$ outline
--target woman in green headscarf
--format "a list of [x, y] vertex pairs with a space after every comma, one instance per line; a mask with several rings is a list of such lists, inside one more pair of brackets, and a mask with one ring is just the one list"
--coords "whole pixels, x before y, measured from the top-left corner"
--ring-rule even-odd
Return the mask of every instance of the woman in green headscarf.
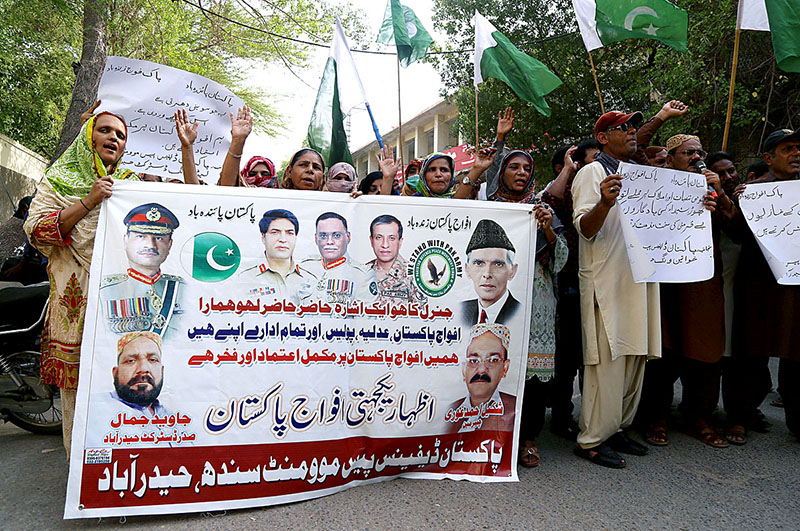
[[496, 150], [492, 148], [485, 148], [476, 152], [475, 161], [468, 175], [462, 183], [457, 183], [455, 176], [455, 162], [451, 155], [444, 153], [432, 153], [424, 159], [420, 173], [407, 179], [402, 195], [444, 198], [469, 199], [473, 197], [479, 185], [478, 178], [491, 164]]
[[111, 113], [103, 112], [88, 119], [82, 127], [78, 136], [64, 153], [45, 173], [45, 177], [39, 184], [24, 227], [32, 244], [48, 258], [48, 271], [50, 282], [50, 304], [42, 335], [41, 350], [42, 354], [41, 373], [44, 383], [61, 387], [64, 439], [68, 457], [77, 385], [81, 342], [87, 299], [91, 258], [101, 201], [111, 196], [113, 179], [137, 179], [132, 172], [118, 167], [127, 142], [127, 128], [123, 119]]

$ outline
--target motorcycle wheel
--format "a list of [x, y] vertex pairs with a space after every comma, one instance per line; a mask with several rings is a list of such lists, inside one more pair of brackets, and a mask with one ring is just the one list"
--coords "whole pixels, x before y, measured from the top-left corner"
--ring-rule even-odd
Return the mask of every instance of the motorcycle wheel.
[[41, 413], [8, 413], [8, 420], [16, 426], [36, 434], [60, 434], [62, 430], [62, 415], [60, 391], [57, 386], [44, 384], [41, 379], [40, 372], [40, 353], [31, 351], [22, 351], [9, 355], [7, 360], [16, 371], [36, 393], [40, 400], [46, 400], [50, 402], [50, 408]]

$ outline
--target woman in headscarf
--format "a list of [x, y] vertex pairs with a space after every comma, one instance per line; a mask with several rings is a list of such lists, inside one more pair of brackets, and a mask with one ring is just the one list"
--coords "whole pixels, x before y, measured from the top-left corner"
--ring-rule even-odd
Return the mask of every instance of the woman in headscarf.
[[63, 417], [64, 444], [69, 454], [83, 328], [88, 292], [89, 274], [100, 203], [112, 195], [113, 179], [138, 179], [130, 170], [119, 168], [119, 162], [124, 152], [127, 139], [127, 127], [122, 118], [110, 113], [103, 112], [88, 119], [83, 125], [77, 137], [64, 153], [45, 173], [45, 177], [39, 184], [24, 227], [32, 244], [49, 259], [47, 269], [50, 281], [50, 303], [42, 334], [41, 349], [42, 354], [41, 373], [44, 383], [58, 386], [61, 390]]
[[475, 153], [475, 161], [467, 176], [458, 187], [455, 177], [455, 164], [452, 156], [444, 153], [434, 153], [425, 158], [419, 175], [408, 179], [401, 195], [428, 197], [466, 199], [475, 197], [479, 185], [478, 178], [491, 164], [496, 150], [492, 148], [485, 148]]
[[358, 183], [356, 172], [352, 165], [346, 162], [338, 162], [330, 167], [327, 176], [325, 187], [327, 191], [339, 193], [351, 193], [355, 191]]
[[249, 159], [240, 172], [240, 182], [244, 187], [278, 188], [278, 180], [274, 164], [269, 158], [258, 156], [254, 156]]
[[567, 244], [562, 225], [549, 206], [542, 202], [535, 194], [534, 166], [532, 157], [526, 151], [512, 150], [503, 157], [499, 170], [487, 183], [487, 196], [489, 200], [530, 204], [538, 223], [536, 242], [535, 267], [527, 366], [521, 423], [519, 460], [522, 466], [533, 467], [538, 465], [540, 457], [535, 441], [543, 426], [545, 414], [545, 382], [551, 378], [554, 371], [556, 310], [557, 301], [554, 286], [555, 275], [563, 268], [568, 256]]
[[359, 189], [363, 195], [382, 195], [382, 183], [383, 175], [381, 171], [372, 171], [360, 182]]
[[321, 154], [315, 150], [310, 148], [304, 148], [294, 154], [286, 168], [280, 183], [280, 187], [284, 189], [307, 190], [312, 190], [321, 191], [325, 183], [325, 161]]

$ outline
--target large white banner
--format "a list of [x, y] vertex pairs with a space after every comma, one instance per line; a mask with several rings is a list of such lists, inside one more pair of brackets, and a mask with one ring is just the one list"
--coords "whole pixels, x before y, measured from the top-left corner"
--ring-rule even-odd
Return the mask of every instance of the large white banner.
[[622, 214], [620, 218], [635, 282], [692, 282], [706, 280], [713, 276], [714, 263], [710, 213], [703, 205], [703, 197], [708, 189], [704, 175], [665, 168], [660, 168], [621, 163], [617, 172], [622, 176], [622, 186], [618, 199]]
[[439, 199], [366, 196], [354, 200], [343, 194], [115, 181], [113, 196], [103, 203], [96, 235], [84, 335], [65, 518], [200, 511], [279, 504], [326, 495], [354, 485], [395, 477], [464, 479], [483, 482], [516, 480], [517, 444], [529, 329], [536, 227], [528, 206]]
[[778, 283], [786, 285], [800, 285], [800, 181], [748, 184], [739, 198], [739, 204], [747, 222], [759, 245]]
[[190, 123], [198, 122], [198, 135], [193, 147], [198, 177], [215, 185], [231, 140], [231, 124], [229, 115], [244, 105], [243, 101], [222, 85], [204, 77], [181, 70], [151, 62], [114, 56], [110, 56], [107, 60], [98, 91], [98, 99], [103, 100], [97, 111], [110, 111], [121, 115], [126, 119], [129, 137], [121, 165], [140, 173], [150, 173], [166, 178], [183, 179], [181, 163], [181, 145], [176, 132], [173, 116], [180, 109], [186, 110]]

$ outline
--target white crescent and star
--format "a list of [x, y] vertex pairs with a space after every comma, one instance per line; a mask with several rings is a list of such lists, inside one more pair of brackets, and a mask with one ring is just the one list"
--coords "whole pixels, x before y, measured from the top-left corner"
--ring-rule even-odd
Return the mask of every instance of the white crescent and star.
[[[651, 8], [646, 6], [640, 6], [631, 10], [627, 15], [624, 22], [625, 29], [629, 31], [633, 31], [633, 24], [636, 17], [640, 15], [648, 15], [654, 18], [659, 18], [657, 12]], [[656, 36], [658, 28], [651, 23], [644, 31], [649, 35]]]
[[[231, 269], [236, 264], [232, 264], [227, 266], [223, 266], [215, 261], [213, 254], [214, 251], [217, 247], [217, 245], [213, 245], [207, 252], [206, 259], [210, 267], [216, 270], [221, 271], [225, 271]], [[233, 255], [233, 249], [228, 249], [225, 253], [229, 256]]]

